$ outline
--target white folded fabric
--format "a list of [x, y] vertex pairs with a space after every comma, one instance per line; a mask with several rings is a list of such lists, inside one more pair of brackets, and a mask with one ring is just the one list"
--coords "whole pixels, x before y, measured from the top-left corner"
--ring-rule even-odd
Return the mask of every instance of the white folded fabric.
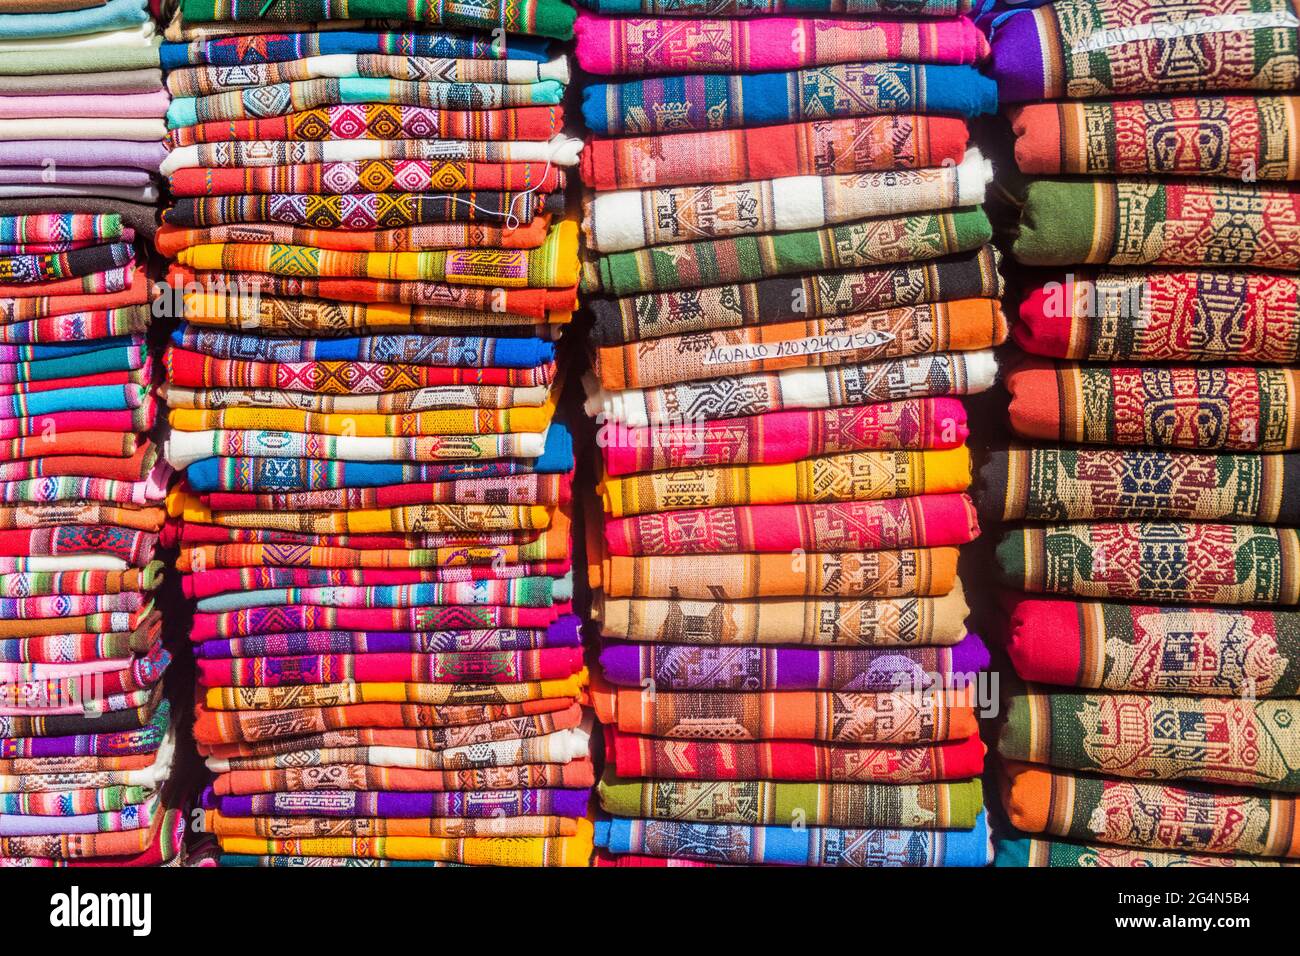
[[129, 569], [131, 565], [123, 559], [106, 555], [85, 555], [78, 554], [55, 556], [25, 556], [0, 558], [0, 573], [47, 572], [111, 571], [121, 571]]
[[960, 164], [914, 170], [898, 170], [829, 176], [798, 176], [748, 182], [616, 191], [600, 193], [585, 206], [583, 226], [590, 248], [604, 254], [656, 245], [771, 232], [812, 229], [870, 218], [901, 215], [981, 204], [993, 172], [991, 163], [972, 148]]
[[0, 39], [0, 52], [32, 52], [48, 49], [61, 50], [110, 47], [138, 49], [155, 45], [155, 27], [150, 19], [137, 26], [114, 31], [80, 34], [68, 36], [24, 39]]
[[8, 141], [31, 140], [122, 140], [142, 142], [162, 142], [167, 136], [166, 124], [162, 119], [148, 118], [61, 118], [56, 123], [47, 118], [33, 119], [0, 119], [0, 140]]
[[786, 409], [812, 409], [940, 395], [965, 395], [988, 390], [996, 381], [997, 365], [993, 350], [973, 352], [953, 352], [923, 355], [853, 366], [799, 368], [770, 373], [745, 374], [647, 389], [631, 389], [613, 392], [603, 389], [591, 373], [584, 377], [587, 415], [633, 427], [748, 416]]

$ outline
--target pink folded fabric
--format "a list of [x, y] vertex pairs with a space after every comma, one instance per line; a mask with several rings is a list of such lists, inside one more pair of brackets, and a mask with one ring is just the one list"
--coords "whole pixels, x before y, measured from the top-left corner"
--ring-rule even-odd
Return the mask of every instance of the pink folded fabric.
[[113, 95], [84, 95], [70, 94], [43, 96], [0, 96], [0, 119], [12, 119], [52, 117], [71, 118], [114, 118], [118, 119], [161, 118], [165, 116], [170, 102], [169, 95], [164, 89], [148, 93]]

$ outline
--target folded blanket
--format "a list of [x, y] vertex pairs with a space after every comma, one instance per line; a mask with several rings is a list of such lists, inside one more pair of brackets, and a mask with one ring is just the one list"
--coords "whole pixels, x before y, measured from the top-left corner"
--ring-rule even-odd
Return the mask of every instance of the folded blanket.
[[[147, 767], [157, 760], [169, 765], [170, 755], [161, 751], [168, 739], [171, 713], [171, 704], [165, 700], [159, 704], [150, 720], [140, 727], [119, 732], [92, 732], [76, 735], [0, 739], [0, 759], [7, 761], [38, 761], [53, 758], [147, 756], [143, 766]], [[52, 791], [40, 790], [26, 792], [19, 788], [20, 799], [34, 799], [37, 793], [47, 795]], [[132, 785], [145, 789], [153, 789], [150, 783], [138, 782]], [[165, 769], [159, 782], [167, 775]], [[58, 789], [56, 780], [51, 782]]]
[[828, 827], [897, 827], [921, 829], [969, 829], [975, 826], [983, 805], [980, 781], [910, 785], [866, 784], [800, 784], [759, 781], [668, 781], [652, 784], [639, 781], [624, 781], [607, 776], [598, 783], [597, 791], [603, 810], [620, 817], [747, 825], [788, 825], [796, 822]]
[[1202, 523], [1136, 522], [1055, 524], [1017, 528], [1006, 533], [997, 547], [997, 560], [1005, 584], [1032, 593], [1061, 594], [1100, 599], [1129, 599], [1175, 603], [1251, 604], [1294, 605], [1300, 602], [1300, 532], [1293, 528]]
[[441, 5], [405, 0], [281, 0], [269, 7], [261, 0], [179, 0], [179, 11], [184, 21], [199, 23], [226, 21], [288, 22], [370, 19], [412, 21], [418, 25], [489, 31], [496, 28], [508, 33], [540, 35], [564, 39], [571, 36], [575, 14], [571, 7], [559, 0], [490, 0], [465, 9], [444, 9]]
[[707, 601], [771, 599], [785, 597], [878, 599], [923, 596], [939, 597], [950, 593], [956, 584], [957, 548], [948, 547], [892, 551], [804, 554], [794, 561], [782, 554], [687, 555], [659, 557], [613, 557], [604, 560], [597, 570], [599, 581], [592, 584], [602, 590], [607, 608], [615, 598], [673, 598], [681, 600]]
[[585, 204], [583, 227], [590, 250], [606, 253], [637, 249], [653, 245], [831, 226], [868, 217], [891, 216], [980, 205], [992, 176], [992, 165], [974, 149], [956, 166], [831, 176], [811, 175], [731, 183], [604, 192]]
[[1000, 257], [995, 248], [986, 244], [974, 252], [928, 262], [906, 263], [879, 268], [828, 272], [765, 279], [755, 282], [643, 294], [612, 299], [589, 298], [586, 303], [594, 313], [593, 342], [606, 347], [669, 335], [861, 313], [971, 298], [997, 298], [1001, 296]]
[[1030, 287], [1021, 301], [1020, 320], [1011, 331], [1019, 347], [1032, 354], [1089, 361], [1182, 362], [1228, 362], [1294, 364], [1300, 360], [1300, 277], [1262, 272], [1144, 270], [1136, 271], [1105, 271], [1069, 275]]
[[428, 503], [485, 504], [490, 502], [517, 505], [558, 505], [567, 503], [571, 498], [569, 476], [528, 474], [493, 479], [470, 479], [436, 483], [391, 485], [374, 488], [335, 489], [312, 492], [295, 492], [258, 495], [218, 492], [202, 496], [204, 504], [215, 510], [254, 511], [259, 510], [349, 510], [383, 508]]
[[660, 555], [743, 552], [896, 550], [902, 548], [966, 544], [979, 534], [973, 506], [963, 493], [866, 502], [725, 507], [662, 513], [611, 520], [605, 523], [604, 538], [610, 555]]
[[25, 793], [0, 795], [0, 806], [5, 814], [19, 814], [37, 816], [60, 817], [69, 813], [75, 815], [108, 812], [144, 803], [150, 794], [145, 787], [118, 785], [105, 788], [72, 790], [59, 793]]
[[798, 11], [802, 13], [812, 12], [832, 14], [888, 14], [915, 17], [951, 17], [969, 12], [974, 4], [969, 0], [801, 0], [793, 10], [786, 0], [675, 0], [581, 0], [580, 7], [606, 15], [629, 16], [641, 13], [646, 15], [695, 17], [706, 16], [748, 17]]
[[885, 449], [950, 449], [962, 445], [969, 433], [964, 406], [957, 400], [948, 398], [921, 398], [853, 407], [849, 406], [807, 411], [781, 411], [755, 416], [649, 428], [625, 428], [609, 422], [602, 423], [598, 437], [607, 474], [614, 477], [670, 469], [795, 462], [816, 456]]
[[587, 127], [596, 134], [627, 135], [719, 129], [886, 113], [952, 113], [972, 117], [996, 111], [997, 85], [970, 66], [933, 66], [898, 63], [850, 63], [783, 72], [728, 74], [699, 74], [639, 80], [618, 84], [591, 84], [582, 90], [582, 112]]
[[466, 606], [501, 605], [520, 607], [548, 608], [572, 597], [572, 585], [567, 576], [558, 579], [546, 576], [447, 582], [422, 582], [391, 584], [369, 582], [359, 585], [322, 584], [265, 586], [251, 590], [204, 595], [198, 598], [197, 609], [202, 613], [294, 605], [347, 608], [406, 608], [462, 604]]
[[166, 134], [170, 148], [206, 144], [260, 141], [298, 141], [432, 139], [471, 140], [550, 140], [562, 131], [564, 120], [563, 109], [557, 106], [540, 106], [488, 111], [447, 111], [411, 105], [372, 103], [331, 105], [275, 117], [232, 122], [216, 122], [176, 128]]
[[186, 168], [175, 171], [169, 179], [173, 196], [200, 196], [242, 194], [288, 194], [297, 193], [339, 195], [391, 191], [414, 193], [442, 191], [455, 192], [487, 190], [548, 192], [565, 189], [565, 174], [557, 167], [532, 163], [469, 163], [457, 161], [393, 160], [378, 159], [367, 161], [229, 168]]
[[733, 282], [748, 282], [768, 277], [836, 269], [860, 268], [934, 259], [979, 248], [991, 238], [991, 226], [982, 208], [876, 219], [821, 229], [675, 244], [606, 255], [584, 264], [584, 290], [617, 295], [671, 290]]
[[633, 853], [667, 857], [680, 856], [723, 864], [746, 865], [771, 864], [832, 867], [869, 867], [986, 866], [992, 859], [992, 846], [982, 813], [971, 831], [951, 831], [768, 826], [756, 827], [723, 824], [614, 818], [597, 822], [595, 844], [613, 853]]
[[98, 73], [114, 73], [144, 69], [158, 70], [160, 64], [158, 43], [154, 42], [133, 44], [121, 42], [120, 37], [115, 43], [111, 38], [109, 44], [89, 45], [83, 44], [28, 50], [11, 49], [0, 52], [0, 75], [14, 76], [52, 75]]
[[606, 514], [616, 518], [648, 513], [723, 506], [860, 501], [964, 491], [970, 486], [970, 455], [965, 446], [948, 450], [879, 452], [869, 451], [807, 459], [789, 464], [757, 464], [654, 472], [636, 477], [605, 479], [598, 488]]
[[[159, 253], [171, 257], [188, 247], [216, 243], [238, 243], [281, 244], [351, 252], [392, 252], [452, 249], [481, 246], [505, 249], [535, 249], [541, 245], [549, 230], [549, 218], [544, 216], [513, 229], [494, 225], [457, 223], [431, 224], [367, 232], [350, 230], [320, 229], [277, 223], [241, 223], [219, 224], [204, 228], [189, 228], [164, 225], [154, 239]], [[212, 306], [220, 297], [192, 292], [185, 295], [186, 318], [221, 318], [230, 309]], [[320, 307], [319, 303], [304, 303], [305, 308]], [[332, 334], [331, 328], [323, 328], [319, 334]]]
[[[578, 231], [576, 222], [563, 221], [552, 227], [544, 244], [536, 250], [481, 249], [395, 252], [348, 252], [279, 244], [227, 243], [200, 245], [180, 250], [176, 261], [197, 270], [249, 272], [264, 272], [295, 277], [365, 277], [384, 280], [428, 280], [493, 287], [567, 288], [578, 282]], [[506, 210], [526, 204], [514, 200], [531, 194], [501, 194]], [[376, 218], [391, 219], [390, 211], [376, 209]], [[476, 205], [492, 194], [472, 193]], [[325, 218], [310, 211], [306, 218], [317, 221]], [[348, 210], [348, 218], [357, 218], [352, 210]], [[459, 201], [452, 208], [465, 208]], [[483, 213], [491, 206], [476, 209]], [[416, 203], [424, 208], [423, 198]]]
[[1008, 374], [1006, 384], [1012, 396], [1010, 411], [1011, 426], [1018, 435], [1039, 440], [1259, 452], [1291, 451], [1299, 447], [1294, 423], [1298, 383], [1293, 369], [1262, 367], [1144, 367], [1090, 366], [1029, 361]]
[[[490, 590], [503, 588], [507, 583], [520, 583], [542, 578], [552, 583], [541, 591], [548, 604], [562, 591], [571, 591], [570, 566], [558, 564], [554, 566], [544, 565], [542, 572], [534, 572], [531, 566], [484, 567], [476, 569], [445, 568], [423, 569], [257, 568], [207, 568], [185, 576], [182, 586], [186, 596], [202, 600], [217, 596], [234, 602], [243, 600], [244, 592], [276, 591], [282, 594], [288, 588], [364, 588], [425, 585], [480, 587]], [[319, 650], [334, 653], [338, 648], [355, 649], [348, 635], [341, 635], [337, 645], [322, 646]], [[239, 654], [219, 654], [207, 656], [291, 656], [299, 652]], [[367, 653], [384, 653], [380, 649], [368, 646]], [[488, 601], [479, 603], [514, 603], [509, 601]]]
[[1009, 698], [998, 747], [1003, 757], [1066, 769], [1092, 771], [1125, 778], [1222, 783], [1282, 792], [1300, 791], [1300, 763], [1297, 759], [1296, 729], [1300, 700], [1265, 700], [1114, 693], [1060, 693], [1033, 684]]
[[0, 38], [27, 41], [77, 36], [122, 30], [146, 23], [150, 19], [145, 0], [109, 0], [101, 4], [91, 4], [82, 9], [32, 13], [0, 13]]
[[256, 121], [340, 105], [380, 103], [458, 111], [494, 110], [559, 104], [564, 94], [564, 85], [552, 79], [534, 84], [511, 84], [414, 82], [366, 77], [349, 77], [340, 79], [315, 79], [219, 93], [206, 96], [173, 98], [166, 114], [168, 129], [220, 122]]
[[532, 815], [551, 815], [565, 817], [585, 817], [589, 796], [588, 791], [573, 789], [490, 790], [478, 792], [316, 791], [301, 793], [278, 792], [218, 797], [210, 792], [205, 795], [225, 819], [272, 816], [287, 820], [301, 817], [328, 818], [371, 818], [393, 820], [425, 818], [470, 820], [491, 817], [514, 817]]
[[1154, 868], [1177, 867], [1202, 868], [1243, 868], [1289, 866], [1297, 865], [1273, 860], [1221, 855], [1180, 853], [1036, 839], [1003, 839], [996, 842], [995, 866], [1002, 867], [1124, 868]]
[[736, 647], [707, 647], [615, 642], [604, 644], [599, 656], [604, 678], [614, 685], [638, 687], [653, 686], [658, 690], [685, 691], [829, 690], [868, 693], [912, 692], [923, 693], [943, 687], [963, 687], [973, 682], [989, 662], [989, 653], [978, 637], [970, 634], [953, 647], [819, 650], [800, 648]]
[[591, 382], [585, 383], [589, 396], [586, 405], [587, 413], [631, 427], [691, 422], [697, 426], [705, 421], [794, 409], [818, 409], [836, 406], [856, 406], [913, 398], [981, 393], [991, 387], [996, 378], [997, 365], [991, 351], [964, 353], [940, 353], [851, 366], [789, 369], [772, 373], [754, 373], [648, 389], [606, 392]]
[[[871, 693], [802, 691], [732, 692], [721, 694], [664, 691], [648, 694], [645, 687], [615, 688], [597, 679], [592, 687], [592, 703], [601, 722], [623, 733], [681, 740], [801, 740], [843, 744], [880, 744], [905, 745], [969, 739], [978, 729], [970, 691]], [[684, 785], [679, 781], [655, 786]]]
[[401, 840], [413, 838], [467, 839], [478, 840], [493, 838], [525, 841], [543, 838], [574, 838], [585, 820], [541, 815], [463, 819], [446, 819], [288, 818], [265, 816], [228, 819], [213, 810], [205, 813], [205, 831], [214, 834], [220, 842], [235, 839], [260, 839], [318, 841], [353, 840], [363, 845], [371, 840]]
[[559, 787], [590, 787], [595, 784], [591, 761], [573, 761], [568, 764], [547, 764], [479, 770], [420, 771], [403, 768], [384, 768], [361, 765], [331, 765], [327, 767], [266, 771], [235, 771], [220, 775], [213, 784], [217, 795], [247, 795], [278, 791], [340, 790], [475, 791], [494, 789], [508, 790]]
[[1300, 187], [1215, 181], [1191, 182], [1145, 178], [1077, 180], [1038, 180], [1030, 183], [1013, 252], [1018, 261], [1030, 265], [1108, 264], [1115, 265], [1238, 266], [1296, 271], [1300, 261]]
[[1299, 19], [1290, 0], [1194, 0], [1172, 6], [1163, 0], [1058, 0], [1038, 8], [1019, 10], [1001, 20], [992, 34], [992, 67], [1003, 103], [1200, 91], [1257, 90], [1294, 90], [1300, 80]]
[[550, 81], [566, 84], [571, 80], [567, 61], [563, 58], [546, 61], [524, 58], [515, 59], [439, 58], [371, 53], [315, 55], [283, 61], [241, 64], [237, 67], [217, 66], [193, 66], [170, 71], [167, 78], [167, 91], [174, 97], [202, 97], [230, 91], [269, 87], [318, 79], [345, 79], [368, 78], [432, 84], [492, 84], [527, 85]]
[[1290, 823], [1296, 817], [1298, 799], [1294, 796], [1200, 786], [1182, 786], [1124, 780], [1035, 767], [1022, 764], [1008, 765], [1003, 799], [1011, 823], [1022, 832], [1046, 833], [1066, 839], [1181, 853], [1211, 853], [1271, 857], [1300, 857], [1300, 840]]
[[617, 777], [684, 780], [731, 780], [822, 781], [848, 783], [890, 783], [909, 784], [968, 779], [981, 773], [985, 748], [977, 736], [928, 746], [857, 746], [799, 741], [722, 742], [635, 737], [606, 727], [606, 764]]
[[992, 525], [1003, 521], [1150, 520], [1164, 519], [1300, 525], [1300, 455], [1220, 454], [1156, 450], [1014, 445], [1009, 448], [992, 450], [978, 474], [976, 499], [982, 517]]
[[71, 118], [94, 117], [142, 118], [165, 116], [168, 105], [168, 96], [164, 90], [149, 93], [137, 94], [82, 95], [73, 93], [50, 93], [46, 95], [0, 95], [0, 118], [9, 119], [34, 118]]
[[689, 600], [676, 597], [647, 599], [607, 599], [597, 603], [592, 612], [605, 636], [694, 645], [766, 644], [803, 644], [830, 647], [949, 645], [958, 643], [968, 635], [964, 623], [970, 611], [959, 585], [943, 596], [878, 599], [786, 599], [766, 597], [749, 601]]
[[785, 125], [640, 136], [592, 138], [581, 153], [582, 182], [596, 190], [633, 189], [652, 183], [660, 187], [700, 183], [724, 183], [752, 179], [772, 179], [784, 176], [828, 175], [947, 166], [962, 160], [969, 136], [965, 121], [955, 117], [894, 113], [860, 117], [839, 117]]
[[[225, 31], [207, 39], [197, 39], [190, 42], [163, 42], [160, 51], [162, 68], [170, 72], [182, 70], [185, 66], [208, 65], [216, 67], [250, 67], [333, 54], [404, 54], [412, 57], [490, 60], [509, 58], [544, 62], [547, 58], [548, 41], [514, 35], [506, 42], [497, 42], [488, 32], [478, 33], [441, 30], [422, 23], [419, 31], [393, 32], [334, 29], [337, 24], [328, 22], [316, 24], [317, 32], [292, 33], [264, 31], [266, 26], [253, 20], [241, 24], [227, 20], [221, 26]], [[243, 26], [255, 27], [257, 42], [247, 42], [237, 29]]]
[[416, 414], [433, 411], [496, 410], [497, 414], [516, 407], [535, 407], [543, 405], [551, 391], [546, 385], [522, 387], [488, 386], [441, 386], [367, 396], [336, 396], [262, 389], [194, 389], [164, 385], [158, 392], [172, 409], [201, 409], [209, 412], [232, 409], [290, 410], [310, 414], [354, 413], [365, 414]]
[[66, 93], [116, 95], [159, 91], [165, 89], [161, 71], [156, 68], [130, 68], [113, 72], [88, 72], [53, 74], [38, 73], [22, 75], [2, 72], [12, 62], [8, 56], [0, 55], [0, 93], [7, 95], [39, 95], [55, 91]]
[[985, 298], [921, 305], [850, 315], [669, 336], [596, 351], [596, 370], [604, 389], [650, 388], [698, 379], [712, 379], [812, 366], [856, 365], [922, 354], [982, 351], [1002, 344], [1007, 337], [1006, 320], [996, 299]]
[[[222, 853], [259, 856], [345, 857], [349, 858], [451, 862], [480, 866], [533, 867], [587, 867], [593, 850], [592, 824], [585, 819], [578, 819], [576, 836], [521, 837], [517, 836], [449, 838], [401, 836], [357, 837], [316, 837], [287, 839], [229, 836], [221, 840]], [[556, 3], [556, 9], [568, 11], [570, 7]]]
[[132, 172], [158, 173], [161, 162], [167, 154], [164, 146], [159, 142], [138, 142], [126, 140], [97, 140], [89, 150], [84, 142], [55, 139], [36, 139], [32, 140], [0, 142], [0, 161], [7, 167], [26, 167], [56, 178], [54, 182], [77, 182], [77, 176], [93, 176], [99, 168], [113, 167]]
[[1159, 175], [1204, 176], [1228, 179], [1300, 180], [1300, 145], [1292, 141], [1290, 131], [1297, 127], [1300, 98], [1293, 96], [1217, 96], [1208, 97], [1036, 104], [1013, 109], [1010, 114], [1016, 140], [1015, 159], [1021, 173], [1042, 175], [1127, 176]]
[[201, 227], [248, 222], [273, 222], [319, 229], [372, 229], [405, 227], [429, 223], [485, 220], [509, 226], [531, 222], [534, 217], [549, 213], [564, 213], [564, 194], [552, 193], [490, 191], [464, 194], [446, 193], [371, 192], [345, 195], [301, 194], [247, 195], [207, 197], [178, 197], [163, 213], [163, 222], [181, 227]]

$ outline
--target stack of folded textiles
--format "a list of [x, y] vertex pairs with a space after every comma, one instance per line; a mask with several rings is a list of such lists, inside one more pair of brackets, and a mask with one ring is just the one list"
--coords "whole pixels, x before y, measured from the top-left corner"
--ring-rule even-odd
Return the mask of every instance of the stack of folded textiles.
[[587, 87], [582, 108], [593, 137], [583, 154], [586, 289], [592, 292], [594, 369], [587, 410], [598, 419], [604, 513], [587, 522], [593, 610], [604, 640], [593, 698], [604, 728], [607, 772], [597, 791], [610, 818], [597, 823], [598, 864], [985, 865], [991, 858], [979, 783], [984, 754], [971, 703], [986, 649], [966, 628], [967, 606], [956, 572], [958, 547], [976, 537], [962, 395], [990, 387], [996, 369], [990, 350], [1005, 338], [996, 258], [982, 210], [989, 165], [968, 144], [967, 118], [995, 110], [995, 88], [974, 66], [988, 48], [957, 0], [880, 4], [912, 17], [888, 19], [864, 2], [847, 18], [838, 2], [799, 3], [797, 18], [779, 4], [712, 3], [670, 5], [592, 0], [576, 22], [578, 63], [587, 71], [620, 80]]
[[155, 597], [163, 566], [153, 558], [163, 523], [167, 469], [150, 437], [156, 417], [147, 334], [152, 294], [139, 244], [151, 236], [166, 105], [151, 20], [143, 0], [62, 2], [10, 0], [0, 24], [0, 866], [144, 866], [176, 862], [185, 823], [164, 792], [177, 742], [162, 679], [169, 663]]
[[[580, 635], [571, 608], [571, 438], [554, 417], [564, 380], [559, 335], [576, 305], [578, 224], [563, 219], [565, 167], [576, 164], [581, 143], [561, 136], [568, 67], [547, 38], [570, 35], [574, 12], [556, 0], [510, 0], [446, 9], [386, 0], [311, 0], [267, 6], [263, 0], [183, 0], [162, 53], [171, 93], [169, 174], [174, 198], [157, 237], [185, 306], [167, 355], [168, 458], [186, 474], [168, 502], [186, 594], [197, 601], [192, 633], [200, 691], [194, 735], [216, 779], [202, 798], [225, 865], [266, 866], [441, 864], [587, 865], [593, 844], [587, 808], [593, 777]], [[387, 32], [334, 26], [342, 14], [393, 18]]]
[[1290, 0], [1066, 0], [1036, 9], [992, 13], [993, 64], [1012, 127], [1018, 169], [1029, 178], [1013, 254], [1028, 270], [1014, 340], [1026, 354], [1008, 376], [1013, 445], [994, 456], [979, 477], [984, 524], [1014, 522], [997, 549], [1007, 588], [1007, 649], [1022, 684], [1012, 693], [1000, 739], [1004, 809], [1018, 833], [998, 843], [999, 866], [1270, 866], [1300, 856], [1295, 820], [1300, 786], [1300, 603], [1300, 437], [1300, 261], [1299, 16]]

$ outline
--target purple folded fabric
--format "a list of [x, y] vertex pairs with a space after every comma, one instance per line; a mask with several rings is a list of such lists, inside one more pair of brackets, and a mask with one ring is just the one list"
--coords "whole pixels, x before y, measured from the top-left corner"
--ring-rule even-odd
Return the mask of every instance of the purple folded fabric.
[[100, 185], [123, 187], [142, 187], [151, 183], [151, 173], [146, 169], [118, 167], [61, 167], [56, 164], [48, 167], [18, 166], [0, 166], [0, 184], [31, 184]]
[[598, 657], [606, 679], [615, 685], [642, 687], [651, 679], [656, 690], [828, 690], [879, 693], [935, 687], [961, 688], [989, 665], [989, 652], [980, 638], [972, 634], [953, 647], [940, 647], [824, 650], [779, 647], [675, 645], [610, 642]]
[[0, 165], [13, 166], [33, 166], [116, 167], [133, 167], [157, 173], [168, 152], [162, 142], [141, 142], [117, 140], [80, 141], [58, 140], [17, 140], [13, 141], [0, 141]]
[[92, 834], [104, 832], [119, 832], [149, 828], [158, 807], [158, 801], [154, 799], [143, 804], [126, 806], [119, 810], [88, 814], [59, 816], [49, 815], [0, 814], [0, 837], [21, 836], [54, 836], [68, 834]]
[[587, 789], [537, 789], [481, 791], [411, 792], [383, 791], [337, 791], [275, 792], [247, 795], [217, 796], [209, 786], [202, 794], [203, 806], [230, 817], [275, 816], [349, 818], [479, 818], [545, 815], [585, 817], [591, 792]]

